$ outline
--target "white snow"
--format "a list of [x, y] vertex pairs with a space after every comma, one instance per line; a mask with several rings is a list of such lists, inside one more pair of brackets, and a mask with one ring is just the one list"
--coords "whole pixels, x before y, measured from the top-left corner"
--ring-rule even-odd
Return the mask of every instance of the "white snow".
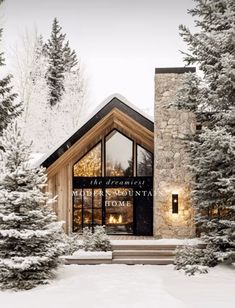
[[120, 245], [196, 245], [202, 243], [202, 242], [199, 238], [187, 239], [176, 239], [172, 238], [174, 239], [157, 239], [145, 240], [139, 239], [141, 240], [136, 239], [132, 240], [111, 240], [111, 244]]
[[71, 307], [86, 308], [174, 308], [234, 308], [235, 298], [234, 285], [235, 287], [235, 268], [231, 268], [220, 266], [212, 269], [208, 274], [188, 277], [181, 273], [174, 270], [172, 265], [167, 266], [137, 265], [133, 266], [123, 265], [106, 265], [86, 266], [71, 265], [69, 266], [63, 266], [59, 271], [58, 278], [48, 286], [41, 286], [29, 291], [15, 292], [6, 291], [0, 293], [0, 299], [1, 307], [6, 308], [67, 308]]
[[48, 257], [40, 256], [42, 257], [36, 256], [30, 256], [28, 257], [13, 257], [10, 259], [1, 259], [0, 257], [0, 261], [1, 269], [3, 265], [6, 268], [8, 268], [16, 270], [27, 270], [32, 268], [32, 265], [37, 265], [43, 262], [48, 262]]
[[112, 251], [106, 251], [108, 252], [100, 251], [89, 251], [79, 250], [75, 252], [74, 251], [73, 255], [64, 257], [64, 258], [69, 259], [112, 259]]
[[[139, 239], [133, 239], [124, 240], [116, 239], [112, 239], [112, 236], [109, 236], [109, 238], [112, 246], [113, 245], [125, 245], [129, 246], [134, 245], [132, 246], [139, 245], [194, 245], [203, 244], [203, 243], [200, 238], [196, 238], [188, 239], [189, 238], [183, 239], [174, 239], [176, 238], [168, 239], [145, 239], [147, 240]], [[83, 241], [82, 239], [79, 239], [78, 242], [79, 245], [82, 245]]]
[[[51, 229], [41, 230], [21, 230], [19, 231], [15, 229], [12, 229], [0, 230], [0, 234], [2, 238], [6, 237], [19, 238], [26, 240], [29, 239], [33, 237], [40, 237], [49, 235], [52, 233], [54, 233], [54, 229], [50, 228]], [[53, 226], [52, 224], [51, 227]]]
[[154, 122], [154, 117], [150, 115], [132, 103], [125, 97], [119, 93], [114, 93], [112, 94], [106, 98], [103, 102], [99, 104], [93, 112], [92, 116], [94, 115], [100, 110], [114, 98], [116, 98], [123, 102], [123, 103], [127, 105], [134, 110], [139, 113], [146, 118], [153, 122]]
[[45, 153], [32, 153], [30, 156], [30, 158], [29, 162], [30, 166], [35, 167], [39, 166], [38, 165], [38, 162], [41, 161], [42, 157], [46, 156], [45, 155]]

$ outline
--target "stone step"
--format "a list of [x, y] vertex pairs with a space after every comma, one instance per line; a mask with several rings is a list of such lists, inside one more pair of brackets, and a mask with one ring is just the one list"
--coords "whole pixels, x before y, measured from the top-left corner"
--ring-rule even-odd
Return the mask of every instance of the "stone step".
[[131, 257], [138, 256], [156, 257], [159, 256], [159, 257], [164, 256], [164, 257], [169, 256], [174, 256], [174, 251], [172, 250], [114, 250], [113, 253], [113, 258], [119, 258], [125, 256]]
[[[136, 243], [128, 241], [128, 243], [118, 243], [112, 244], [112, 253], [109, 259], [100, 257], [100, 258], [97, 257], [91, 258], [91, 256], [84, 256], [84, 258], [80, 256], [76, 258], [76, 256], [64, 258], [65, 265], [66, 264], [94, 265], [99, 264], [125, 264], [129, 265], [136, 264], [165, 265], [174, 263], [175, 248], [180, 245], [166, 244], [156, 244], [151, 241], [151, 243]], [[196, 245], [203, 248], [204, 244]]]
[[93, 265], [106, 264], [110, 264], [112, 263], [112, 259], [74, 259], [76, 258], [70, 259], [66, 259], [65, 257], [64, 262], [64, 264], [67, 265], [75, 264], [80, 265]]
[[143, 255], [139, 255], [141, 256], [137, 255], [133, 256], [134, 255], [121, 255], [119, 256], [115, 256], [113, 259], [113, 260], [126, 259], [130, 260], [135, 259], [154, 259], [152, 260], [157, 259], [155, 260], [162, 259], [167, 259], [172, 258], [172, 256], [164, 255], [159, 256]]
[[136, 264], [149, 265], [164, 265], [173, 264], [174, 262], [174, 258], [172, 258], [150, 259], [149, 258], [147, 259], [140, 258], [134, 259], [130, 259], [124, 258], [126, 259], [114, 259], [112, 260], [112, 264], [123, 264], [132, 265]]
[[140, 245], [136, 244], [132, 243], [134, 244], [116, 244], [112, 245], [112, 249], [113, 251], [122, 250], [169, 250], [167, 251], [171, 250], [173, 251], [180, 245], [168, 245], [150, 244], [142, 244]]

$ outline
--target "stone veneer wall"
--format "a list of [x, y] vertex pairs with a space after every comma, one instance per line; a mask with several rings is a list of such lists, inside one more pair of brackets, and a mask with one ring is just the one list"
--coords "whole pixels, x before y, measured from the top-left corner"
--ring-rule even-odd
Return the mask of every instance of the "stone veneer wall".
[[[155, 138], [154, 142], [155, 146], [154, 185], [155, 190], [154, 205], [154, 235], [159, 238], [189, 238], [195, 236], [195, 227], [193, 221], [193, 210], [190, 204], [190, 196], [189, 198], [191, 176], [187, 170], [188, 156], [185, 150], [183, 139], [187, 134], [194, 133], [196, 124], [194, 115], [186, 111], [180, 111], [175, 108], [164, 108], [174, 100], [175, 95], [182, 81], [185, 72], [194, 72], [196, 68], [161, 68], [156, 69], [155, 82]], [[176, 192], [179, 196], [179, 214], [172, 214], [172, 194]]]

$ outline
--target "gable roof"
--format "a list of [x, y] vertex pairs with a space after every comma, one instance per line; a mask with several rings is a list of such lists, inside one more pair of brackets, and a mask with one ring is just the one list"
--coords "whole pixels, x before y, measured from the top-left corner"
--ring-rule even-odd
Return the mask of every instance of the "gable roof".
[[104, 117], [109, 113], [115, 108], [118, 109], [132, 118], [140, 124], [145, 127], [149, 130], [153, 132], [154, 130], [154, 125], [153, 118], [139, 109], [128, 101], [122, 96], [118, 94], [114, 94], [110, 96], [96, 108], [90, 116], [85, 120], [83, 122], [72, 135], [58, 146], [51, 151], [47, 155], [42, 157], [38, 164], [43, 166], [47, 168], [51, 165], [62, 155], [73, 145], [85, 134]]

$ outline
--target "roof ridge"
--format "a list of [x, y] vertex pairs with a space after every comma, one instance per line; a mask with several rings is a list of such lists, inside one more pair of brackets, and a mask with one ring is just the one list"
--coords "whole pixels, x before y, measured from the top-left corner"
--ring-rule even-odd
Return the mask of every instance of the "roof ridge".
[[[106, 98], [101, 104], [90, 113], [88, 117], [84, 118], [78, 127], [67, 138], [63, 140], [54, 147], [47, 153], [36, 163], [39, 165], [43, 165], [46, 167], [50, 166], [54, 161], [58, 159], [58, 157], [64, 153], [75, 143], [81, 138], [80, 134], [81, 135], [85, 134], [96, 122], [100, 121], [100, 117], [102, 117], [105, 112], [108, 114], [112, 108], [117, 107], [124, 110], [124, 112], [129, 112], [131, 116], [135, 117], [135, 120], [145, 126], [152, 130], [153, 130], [153, 118], [128, 101], [125, 97], [117, 93], [115, 93]], [[115, 99], [117, 100], [115, 103]], [[135, 114], [134, 116], [133, 111]], [[114, 105], [114, 107], [111, 106]]]

